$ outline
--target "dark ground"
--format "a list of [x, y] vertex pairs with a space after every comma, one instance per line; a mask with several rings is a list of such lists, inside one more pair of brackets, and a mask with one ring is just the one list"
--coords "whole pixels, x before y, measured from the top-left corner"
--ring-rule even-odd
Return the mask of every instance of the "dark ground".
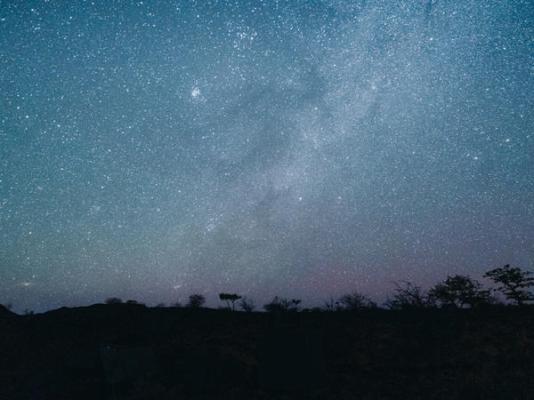
[[204, 309], [147, 308], [141, 305], [115, 304], [57, 310], [33, 316], [17, 316], [0, 307], [0, 399], [51, 399], [302, 399], [448, 399], [523, 399], [534, 400], [534, 307], [494, 307], [476, 310], [449, 310], [389, 311], [377, 309], [358, 312], [246, 313]]

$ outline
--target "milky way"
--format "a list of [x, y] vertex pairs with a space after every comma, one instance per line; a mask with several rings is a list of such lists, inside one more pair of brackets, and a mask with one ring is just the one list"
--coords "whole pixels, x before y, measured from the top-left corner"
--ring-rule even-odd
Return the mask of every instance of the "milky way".
[[407, 280], [425, 286], [456, 272], [479, 278], [485, 270], [508, 263], [531, 269], [534, 265], [534, 9], [532, 1], [458, 1], [454, 0], [371, 1], [233, 1], [130, 2], [86, 1], [0, 1], [0, 301], [38, 310], [98, 302], [111, 295], [152, 303], [182, 300], [194, 292], [205, 293], [213, 306], [219, 291], [239, 292], [262, 302], [275, 295], [299, 297], [309, 304], [356, 289], [380, 301], [396, 281]]

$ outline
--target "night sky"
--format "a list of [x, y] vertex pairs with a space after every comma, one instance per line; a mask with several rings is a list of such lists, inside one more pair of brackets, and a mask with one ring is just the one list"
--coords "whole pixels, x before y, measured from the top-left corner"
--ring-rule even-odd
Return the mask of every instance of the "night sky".
[[183, 301], [194, 292], [205, 294], [213, 307], [220, 291], [249, 295], [259, 305], [276, 295], [301, 298], [309, 306], [356, 289], [380, 302], [397, 281], [408, 280], [425, 287], [454, 273], [467, 274], [479, 279], [484, 271], [509, 263], [528, 269], [534, 268], [534, 3], [529, 0], [452, 0], [178, 1], [0, 1], [0, 301], [35, 310], [100, 302], [111, 295], [151, 303]]

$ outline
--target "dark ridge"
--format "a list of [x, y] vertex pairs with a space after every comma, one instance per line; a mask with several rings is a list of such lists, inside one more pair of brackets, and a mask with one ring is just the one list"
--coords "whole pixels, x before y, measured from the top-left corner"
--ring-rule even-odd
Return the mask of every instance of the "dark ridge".
[[3, 307], [0, 340], [0, 399], [20, 400], [27, 399], [204, 399], [287, 399], [488, 399], [531, 399], [534, 387], [534, 307], [491, 306], [475, 309], [442, 308], [397, 310], [371, 309], [331, 312], [317, 310], [305, 312], [238, 312], [200, 308], [151, 308], [138, 304], [121, 303], [57, 309], [46, 313], [16, 317]]
[[1, 304], [0, 305], [0, 319], [9, 318], [15, 318], [19, 316], [13, 312], [7, 307]]

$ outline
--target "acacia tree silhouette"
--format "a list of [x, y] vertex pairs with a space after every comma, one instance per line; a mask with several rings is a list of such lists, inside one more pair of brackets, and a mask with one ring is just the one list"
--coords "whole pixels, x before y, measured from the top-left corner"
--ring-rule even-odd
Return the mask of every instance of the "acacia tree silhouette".
[[528, 271], [524, 271], [517, 267], [512, 267], [508, 264], [503, 267], [493, 269], [484, 274], [484, 277], [490, 279], [494, 282], [499, 285], [498, 290], [503, 293], [506, 298], [518, 305], [524, 305], [526, 302], [534, 300], [534, 295], [529, 290], [529, 288], [534, 287], [534, 277], [531, 277], [532, 272]]
[[231, 311], [235, 311], [235, 302], [240, 299], [242, 298], [242, 296], [235, 294], [224, 293], [220, 293], [218, 298], [222, 301], [226, 302], [227, 306], [227, 308], [233, 310]]

